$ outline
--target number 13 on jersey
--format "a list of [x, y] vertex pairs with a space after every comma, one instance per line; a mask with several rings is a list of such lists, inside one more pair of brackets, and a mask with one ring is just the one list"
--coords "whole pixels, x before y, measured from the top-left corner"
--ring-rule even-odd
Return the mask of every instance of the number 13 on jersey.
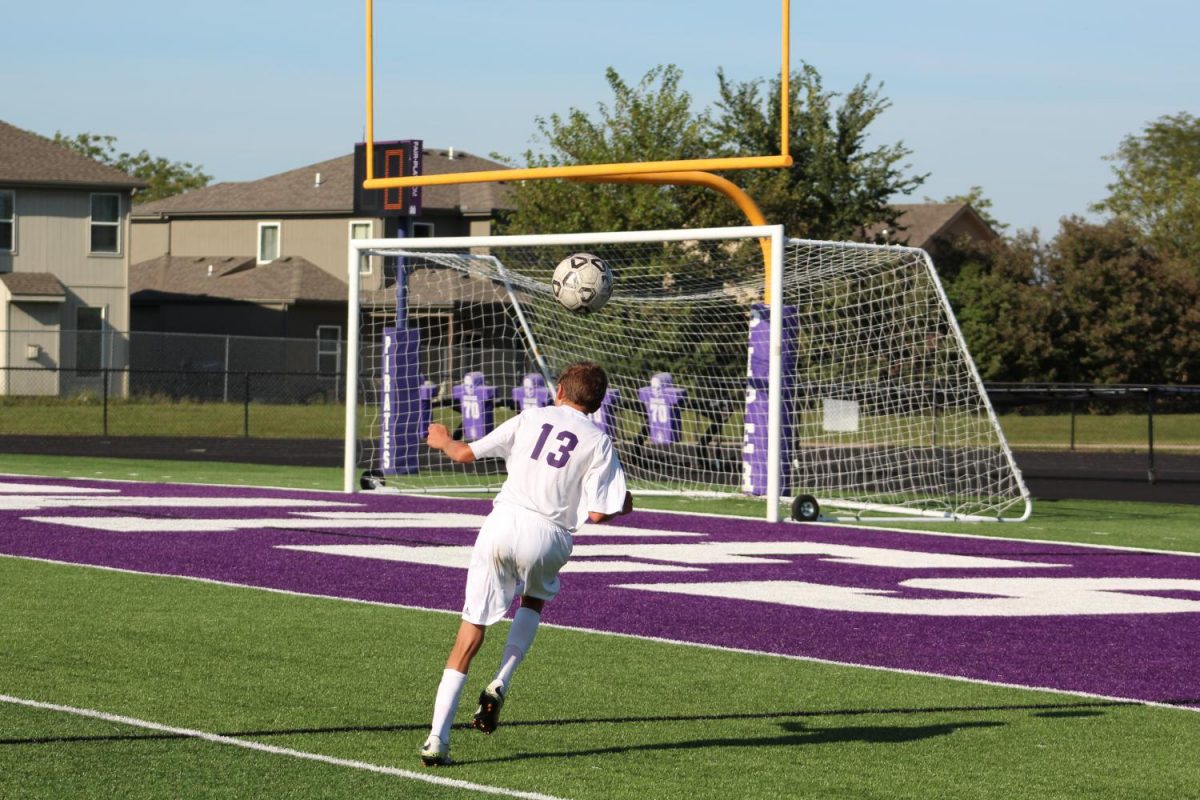
[[[557, 450], [547, 453], [545, 460], [551, 467], [560, 468], [565, 467], [572, 451], [578, 445], [578, 438], [569, 431], [560, 431], [555, 438], [560, 444]], [[553, 425], [546, 423], [542, 425], [540, 436], [530, 456], [532, 460], [540, 460], [542, 454], [553, 431]]]

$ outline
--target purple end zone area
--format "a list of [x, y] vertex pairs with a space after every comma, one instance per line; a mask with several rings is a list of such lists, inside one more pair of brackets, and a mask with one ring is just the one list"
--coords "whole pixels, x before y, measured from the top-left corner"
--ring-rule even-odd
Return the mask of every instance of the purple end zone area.
[[[637, 511], [609, 526], [587, 526], [579, 533], [560, 596], [545, 609], [548, 623], [721, 646], [1200, 708], [1200, 557], [987, 538], [943, 536], [815, 525], [781, 524]], [[444, 610], [461, 608], [466, 556], [490, 501], [48, 479], [0, 476], [0, 553]]]

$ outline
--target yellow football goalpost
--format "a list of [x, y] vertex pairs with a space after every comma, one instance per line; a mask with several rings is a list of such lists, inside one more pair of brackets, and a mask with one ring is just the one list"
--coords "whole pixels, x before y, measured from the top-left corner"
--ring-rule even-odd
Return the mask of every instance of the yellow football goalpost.
[[[361, 185], [369, 191], [409, 187], [509, 181], [559, 179], [593, 182], [682, 185], [701, 186], [720, 192], [740, 209], [751, 226], [764, 226], [767, 222], [758, 205], [747, 193], [731, 181], [717, 175], [714, 171], [771, 168], [790, 168], [793, 164], [789, 144], [790, 16], [790, 0], [781, 0], [782, 18], [780, 86], [780, 154], [719, 158], [673, 160], [471, 171], [461, 173], [375, 178], [374, 173], [374, 113], [373, 0], [366, 0], [366, 178]], [[770, 240], [760, 241], [764, 265], [764, 301], [770, 304], [771, 264]]]
[[[649, 182], [664, 183], [661, 175], [764, 168], [788, 168], [793, 164], [789, 149], [790, 0], [782, 0], [782, 36], [780, 85], [780, 154], [736, 157], [580, 165], [476, 171], [450, 174], [376, 178], [373, 169], [374, 113], [373, 0], [366, 0], [366, 175], [363, 188], [371, 190], [454, 184], [547, 179], [600, 179], [619, 176], [652, 175]], [[734, 200], [744, 209], [746, 197]], [[722, 186], [718, 190], [728, 192], [728, 187]], [[685, 178], [681, 183], [691, 182]]]

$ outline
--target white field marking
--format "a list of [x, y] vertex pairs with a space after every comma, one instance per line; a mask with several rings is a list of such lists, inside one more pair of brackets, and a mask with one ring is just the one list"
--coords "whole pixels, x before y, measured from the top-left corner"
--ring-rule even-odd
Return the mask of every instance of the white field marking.
[[[611, 637], [659, 643], [711, 651], [764, 657], [889, 673], [901, 674], [1010, 689], [1044, 692], [1059, 695], [1087, 698], [1182, 711], [1200, 713], [1200, 707], [1183, 706], [1142, 699], [1056, 688], [1011, 683], [926, 671], [757, 650], [591, 628], [543, 622], [541, 626], [557, 629]], [[152, 572], [0, 553], [1, 558], [132, 575], [172, 579], [220, 587], [241, 589], [321, 601], [327, 601], [461, 617], [460, 611], [327, 595], [322, 595], [184, 575]]]
[[121, 495], [81, 496], [61, 495], [0, 495], [0, 511], [38, 511], [43, 509], [144, 507], [149, 508], [283, 508], [308, 507], [329, 508], [362, 507], [358, 503], [296, 498], [156, 497]]
[[[166, 519], [118, 516], [96, 518], [43, 516], [26, 517], [29, 521], [86, 528], [111, 532], [222, 532], [284, 528], [299, 529], [359, 528], [382, 529], [462, 529], [479, 530], [487, 515], [444, 512], [298, 511], [278, 518], [219, 519], [189, 518]], [[314, 500], [269, 499], [265, 501], [255, 498], [182, 498], [192, 502], [175, 502], [169, 498], [113, 497], [87, 499], [11, 498], [12, 505], [7, 505], [8, 498], [0, 496], [0, 510], [38, 510], [42, 508], [147, 506], [214, 507], [239, 507], [352, 506], [361, 507], [360, 503]], [[704, 532], [662, 531], [651, 528], [634, 528], [606, 524], [586, 527], [573, 537], [651, 538], [677, 538], [708, 537]], [[42, 500], [43, 505], [31, 505]]]
[[51, 494], [117, 494], [119, 489], [107, 489], [44, 484], [29, 484], [0, 482], [0, 495]]
[[228, 532], [243, 530], [340, 530], [440, 528], [463, 527], [443, 525], [422, 525], [419, 520], [412, 520], [401, 513], [378, 519], [315, 519], [292, 515], [268, 518], [234, 519], [116, 517], [71, 517], [39, 516], [23, 517], [28, 521], [110, 532], [131, 533]]
[[[87, 517], [61, 516], [36, 516], [24, 517], [27, 521], [110, 532], [129, 533], [232, 532], [239, 530], [261, 530], [282, 529], [299, 530], [390, 529], [407, 530], [430, 529], [460, 529], [477, 531], [486, 516], [480, 515], [432, 512], [428, 513], [345, 512], [329, 511], [325, 512], [297, 512], [276, 518], [218, 519], [194, 518], [151, 518], [127, 516]], [[704, 537], [705, 533], [665, 531], [605, 525], [603, 530], [575, 535], [629, 538]], [[214, 499], [213, 506], [234, 505]], [[297, 505], [281, 498], [279, 506]], [[114, 507], [123, 504], [115, 497]]]
[[[1104, 545], [1093, 543], [972, 534], [967, 533], [897, 528], [876, 524], [868, 520], [856, 520], [848, 519], [842, 522], [808, 522], [800, 523], [784, 520], [779, 525], [793, 525], [798, 524], [828, 529], [834, 531], [852, 529], [869, 532], [876, 531], [924, 536], [956, 538], [985, 541], [1000, 541], [1056, 547], [1075, 547], [1128, 552], [1160, 554], [1200, 558], [1200, 552], [1188, 551], [1176, 551], [1160, 549], [1117, 545]], [[727, 520], [732, 522], [765, 523], [763, 518], [725, 515], [708, 512], [682, 511], [659, 509], [640, 509], [648, 512], [684, 516], [694, 516]], [[1026, 525], [1026, 523], [996, 523], [1009, 528]], [[989, 522], [970, 523], [984, 526], [994, 524]], [[969, 524], [948, 519], [947, 523]], [[937, 524], [931, 520], [928, 524]], [[1034, 531], [1038, 528], [1027, 528]]]
[[532, 800], [562, 800], [550, 795], [527, 792], [448, 778], [397, 768], [260, 743], [255, 741], [192, 729], [166, 725], [136, 718], [113, 714], [97, 710], [56, 704], [0, 694], [0, 702], [36, 709], [74, 715], [224, 745], [260, 752], [322, 763], [328, 765], [348, 768], [487, 794]]
[[577, 560], [573, 557], [559, 572], [571, 574], [599, 574], [652, 572], [659, 573], [673, 573], [706, 572], [703, 568], [651, 563], [625, 560], [605, 560], [585, 558]]
[[941, 617], [963, 616], [980, 617], [1085, 616], [1139, 614], [1200, 613], [1200, 601], [1127, 593], [1181, 591], [1200, 593], [1200, 580], [1137, 578], [938, 578], [904, 580], [898, 586], [955, 593], [992, 595], [987, 597], [912, 598], [898, 597], [895, 591], [820, 584], [798, 581], [759, 581], [661, 584], [624, 584], [613, 588], [752, 601], [787, 606], [846, 612]]
[[[308, 552], [326, 555], [354, 557], [461, 569], [465, 571], [469, 568], [473, 548], [469, 546], [435, 546], [427, 547], [386, 544], [366, 544], [362, 545], [276, 545], [274, 549]], [[562, 567], [561, 572], [579, 574], [594, 573], [677, 572], [703, 572], [703, 569], [623, 560], [606, 561], [586, 559], [578, 559], [574, 556]]]
[[[27, 521], [122, 533], [230, 532], [240, 530], [294, 529], [298, 530], [359, 529], [460, 529], [477, 531], [486, 516], [454, 513], [352, 512], [328, 511], [324, 512], [297, 512], [276, 518], [218, 519], [194, 518], [151, 518], [124, 516], [93, 517], [39, 516], [24, 517]], [[600, 530], [574, 535], [622, 538], [660, 538], [707, 537], [705, 533], [669, 531], [606, 525]], [[285, 507], [298, 504], [281, 498], [275, 505]], [[215, 498], [211, 502], [212, 506], [235, 505]], [[112, 506], [122, 506], [121, 498], [113, 498]]]
[[[1067, 548], [1071, 547], [1139, 553], [1161, 554], [1194, 558], [1200, 558], [1200, 552], [1190, 551], [1175, 551], [1162, 549], [1117, 545], [1106, 545], [1094, 543], [1003, 536], [985, 535], [939, 531], [929, 531], [886, 527], [872, 524], [868, 521], [859, 522], [847, 521], [847, 523], [806, 523], [830, 528], [835, 530], [849, 527], [868, 532], [875, 531], [936, 537], [957, 538], [980, 541], [1000, 541], [1041, 546]], [[1012, 528], [1026, 523], [1006, 523], [1005, 527]], [[980, 522], [969, 524], [988, 525], [993, 523]]]
[[486, 518], [486, 514], [471, 514], [451, 512], [355, 511], [307, 511], [295, 513], [297, 516], [320, 519], [338, 519], [371, 521], [384, 520], [396, 521], [401, 520], [409, 524], [420, 527], [467, 528], [478, 528]]
[[799, 555], [820, 556], [820, 560], [851, 565], [907, 569], [1057, 568], [1070, 565], [965, 555], [902, 550], [890, 548], [840, 545], [831, 543], [800, 541], [760, 541], [756, 542], [713, 542], [678, 544], [654, 544], [584, 545], [573, 548], [572, 557], [621, 557], [699, 565], [725, 565], [776, 564], [786, 562], [787, 558]]
[[[1200, 558], [1200, 552], [1126, 546], [987, 535], [952, 532], [897, 528], [874, 524], [869, 520], [856, 520], [848, 519], [842, 522], [817, 522], [795, 523], [785, 520], [777, 524], [783, 525], [796, 524], [824, 528], [834, 531], [850, 529], [887, 532], [923, 536], [958, 538], [971, 540], [1000, 541], [1056, 547], [1075, 547], [1128, 552], [1160, 554]], [[762, 523], [764, 518], [736, 516], [705, 512], [657, 509], [639, 509], [647, 512], [681, 516], [693, 516], [737, 522]], [[56, 479], [68, 481], [106, 482], [120, 484], [141, 484], [164, 485], [151, 481], [138, 481], [90, 476], [70, 476]], [[346, 496], [343, 490], [273, 486], [250, 487], [283, 492], [302, 492]], [[414, 497], [459, 501], [470, 499], [460, 496], [429, 493], [407, 495], [396, 492], [397, 498]], [[247, 485], [181, 482], [171, 482], [176, 485], [210, 488], [247, 489]], [[29, 477], [19, 473], [0, 473], [8, 477]], [[1009, 527], [1026, 525], [1026, 523], [996, 523]], [[980, 522], [971, 524], [989, 525], [993, 523]], [[356, 497], [359, 493], [351, 493], [349, 497]], [[928, 524], [938, 524], [932, 520]]]
[[[444, 512], [411, 513], [395, 512], [335, 512], [296, 512], [296, 516], [323, 519], [355, 519], [367, 521], [380, 520], [400, 520], [405, 528], [466, 528], [479, 529], [488, 515]], [[694, 537], [707, 538], [709, 534], [701, 532], [681, 531], [665, 531], [653, 528], [635, 528], [604, 523], [600, 524], [587, 524], [573, 534], [573, 538], [591, 537], [638, 538], [687, 538]]]
[[[828, 556], [825, 560], [856, 565], [905, 569], [963, 569], [1004, 568], [1015, 569], [1068, 566], [1063, 565], [956, 555], [802, 542], [708, 542], [683, 544], [629, 544], [575, 545], [571, 559], [563, 568], [563, 572], [590, 573], [704, 571], [703, 567], [721, 565], [779, 564], [785, 556], [804, 555]], [[276, 546], [280, 549], [466, 569], [470, 565], [471, 547], [431, 546], [408, 546], [392, 544], [316, 545]], [[691, 565], [701, 569], [689, 569], [679, 564]]]
[[663, 530], [652, 528], [640, 528], [616, 525], [609, 523], [601, 524], [587, 524], [583, 526], [572, 535], [574, 539], [593, 537], [634, 538], [707, 538], [709, 534], [701, 532]]

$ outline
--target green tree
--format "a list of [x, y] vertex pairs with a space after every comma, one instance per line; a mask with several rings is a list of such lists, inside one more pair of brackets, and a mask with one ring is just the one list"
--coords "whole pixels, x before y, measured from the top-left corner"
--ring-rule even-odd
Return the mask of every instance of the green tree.
[[[704, 157], [709, 151], [704, 135], [705, 114], [693, 112], [691, 96], [680, 88], [682, 71], [671, 65], [652, 68], [635, 86], [627, 83], [610, 67], [605, 75], [613, 96], [612, 104], [599, 104], [597, 119], [574, 107], [564, 117], [557, 114], [536, 118], [537, 136], [543, 147], [542, 151], [527, 150], [522, 157], [528, 167], [549, 167], [575, 164], [610, 163]], [[669, 228], [682, 227], [702, 192], [649, 185], [627, 185], [539, 180], [514, 185], [516, 208], [501, 227], [505, 233], [540, 233]]]
[[[794, 163], [791, 169], [747, 171], [729, 175], [757, 201], [769, 221], [782, 223], [790, 235], [818, 239], [859, 239], [864, 230], [880, 222], [894, 227], [897, 214], [888, 201], [893, 196], [911, 194], [928, 176], [909, 174], [910, 164], [904, 163], [910, 152], [901, 142], [868, 147], [868, 128], [892, 105], [882, 94], [882, 84], [872, 85], [869, 75], [844, 95], [825, 89], [818, 70], [807, 64], [789, 78], [789, 149]], [[708, 128], [720, 156], [778, 153], [780, 138], [780, 79], [770, 81], [764, 98], [762, 80], [732, 82], [718, 71], [720, 99]], [[728, 222], [737, 216], [725, 204], [713, 222]]]
[[152, 156], [146, 149], [134, 154], [126, 152], [117, 152], [116, 137], [108, 135], [81, 133], [69, 138], [60, 132], [55, 132], [54, 141], [96, 161], [111, 166], [147, 183], [147, 187], [136, 192], [136, 202], [148, 202], [206, 186], [212, 177], [204, 173], [201, 167], [187, 162], [172, 162], [165, 158]]
[[1060, 380], [1107, 383], [1131, 383], [1188, 382], [1200, 375], [1200, 279], [1179, 260], [1164, 259], [1156, 250], [1145, 245], [1135, 229], [1119, 219], [1099, 226], [1077, 218], [1064, 219], [1047, 261], [1047, 285], [1058, 315], [1053, 345], [1061, 365]]
[[1045, 262], [1047, 251], [1035, 234], [1021, 232], [1010, 240], [998, 239], [990, 242], [964, 241], [944, 253], [944, 261], [938, 264], [939, 274], [946, 270], [957, 277], [946, 289], [969, 349], [984, 381], [1052, 381], [1061, 379], [1061, 365], [1054, 343], [1059, 314], [1045, 283]]
[[[867, 128], [891, 105], [866, 78], [838, 102], [839, 94], [826, 90], [816, 69], [807, 65], [790, 79], [790, 151], [795, 163], [791, 169], [738, 171], [726, 174], [757, 201], [769, 221], [783, 223], [791, 235], [819, 238], [855, 238], [876, 222], [895, 223], [895, 212], [887, 203], [893, 195], [912, 193], [926, 177], [909, 175], [903, 161], [910, 153], [902, 144], [867, 147]], [[671, 65], [652, 68], [636, 85], [630, 85], [611, 68], [605, 73], [614, 98], [610, 104], [600, 104], [596, 119], [578, 108], [537, 120], [538, 137], [544, 150], [524, 152], [524, 164], [532, 167], [767, 154], [779, 152], [779, 81], [775, 78], [764, 98], [762, 80], [735, 84], [718, 71], [720, 97], [715, 110], [694, 110], [690, 95], [681, 89], [682, 71]], [[507, 221], [506, 233], [698, 227], [746, 222], [741, 212], [723, 197], [708, 190], [687, 187], [584, 183], [565, 181], [528, 181], [513, 187], [517, 208]]]
[[1200, 279], [1179, 260], [1165, 260], [1142, 242], [1136, 230], [1119, 220], [1096, 226], [1076, 217], [1064, 219], [1056, 238], [1043, 245], [1035, 233], [1021, 232], [1011, 238], [984, 243], [966, 243], [948, 253], [944, 266], [957, 276], [946, 288], [970, 351], [985, 381], [1052, 381], [1094, 383], [1186, 383], [1200, 376]]
[[1131, 135], [1123, 139], [1116, 153], [1105, 158], [1113, 163], [1114, 181], [1108, 185], [1109, 197], [1091, 207], [1093, 211], [1110, 214], [1132, 225], [1165, 256], [1189, 259], [1200, 273], [1200, 120], [1188, 113], [1162, 116], [1148, 125], [1140, 135]]

